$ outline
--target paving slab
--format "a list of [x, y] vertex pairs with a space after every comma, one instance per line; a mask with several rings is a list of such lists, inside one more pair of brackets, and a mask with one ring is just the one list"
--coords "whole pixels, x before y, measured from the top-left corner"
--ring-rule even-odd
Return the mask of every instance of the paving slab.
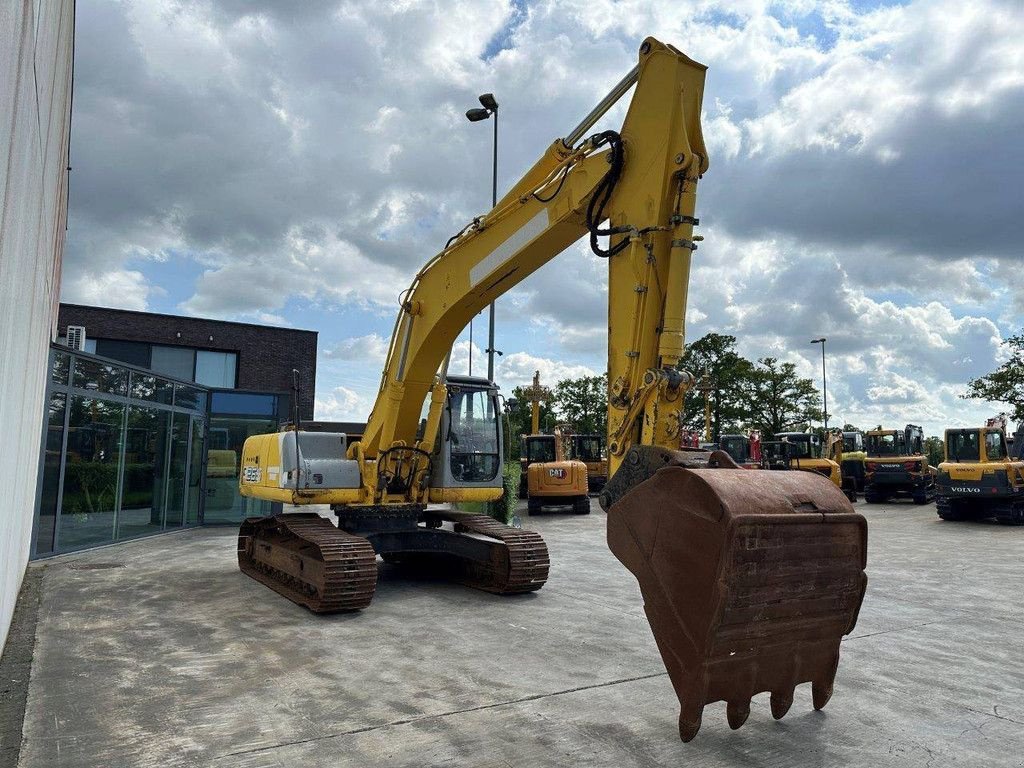
[[552, 573], [543, 591], [503, 598], [432, 580], [413, 580], [384, 565], [372, 607], [356, 615], [315, 617], [237, 572], [233, 529], [201, 529], [147, 539], [36, 564], [43, 581], [19, 767], [151, 766], [621, 766], [1024, 766], [1024, 609], [1024, 528], [938, 521], [933, 505], [857, 505], [869, 518], [869, 589], [857, 628], [843, 644], [835, 695], [823, 713], [811, 710], [809, 685], [799, 688], [791, 713], [779, 723], [770, 718], [767, 694], [754, 699], [750, 721], [736, 733], [727, 728], [724, 704], [709, 705], [697, 740], [683, 746], [676, 737], [677, 703], [645, 619], [637, 585], [604, 544], [604, 517], [595, 502], [590, 516], [552, 515], [524, 518], [524, 525], [542, 532], [552, 553]]

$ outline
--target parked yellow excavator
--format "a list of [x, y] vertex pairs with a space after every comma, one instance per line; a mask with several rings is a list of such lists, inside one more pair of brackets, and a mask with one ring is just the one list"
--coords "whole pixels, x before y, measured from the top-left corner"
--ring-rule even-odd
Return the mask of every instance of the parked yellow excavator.
[[939, 465], [936, 480], [936, 510], [941, 519], [954, 521], [992, 517], [1004, 525], [1024, 525], [1024, 421], [1012, 438], [1007, 433], [1007, 424], [1004, 415], [986, 420], [986, 426], [979, 428], [955, 428], [945, 430], [945, 461]]
[[[650, 37], [640, 47], [638, 64], [570, 135], [557, 139], [489, 213], [474, 220], [420, 270], [401, 301], [377, 399], [361, 440], [296, 430], [248, 438], [243, 448], [240, 485], [244, 495], [294, 504], [330, 504], [338, 525], [315, 514], [288, 514], [245, 520], [239, 533], [238, 558], [242, 571], [313, 611], [353, 610], [368, 606], [377, 584], [376, 554], [489, 591], [506, 594], [538, 590], [549, 576], [548, 550], [538, 533], [505, 526], [493, 519], [430, 505], [448, 502], [495, 500], [502, 496], [502, 408], [494, 382], [447, 373], [451, 344], [475, 314], [583, 236], [608, 266], [609, 481], [600, 494], [610, 549], [638, 580], [652, 632], [680, 702], [679, 735], [686, 742], [696, 735], [705, 703], [725, 701], [729, 724], [737, 729], [749, 716], [751, 696], [770, 690], [772, 714], [779, 719], [790, 708], [796, 684], [811, 682], [814, 707], [821, 709], [832, 694], [842, 637], [853, 629], [865, 591], [866, 522], [827, 478], [807, 472], [755, 472], [739, 469], [726, 452], [678, 451], [682, 407], [694, 376], [675, 368], [683, 353], [685, 308], [694, 238], [696, 187], [709, 165], [699, 122], [706, 67]], [[622, 128], [587, 134], [601, 117], [635, 85]]]

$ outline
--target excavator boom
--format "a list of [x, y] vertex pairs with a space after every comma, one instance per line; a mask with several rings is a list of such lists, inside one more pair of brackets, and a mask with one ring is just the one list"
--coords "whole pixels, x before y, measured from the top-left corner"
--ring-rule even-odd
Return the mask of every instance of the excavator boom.
[[[746, 720], [751, 695], [771, 690], [773, 715], [784, 715], [797, 683], [812, 681], [816, 708], [830, 696], [842, 635], [852, 629], [863, 595], [867, 527], [833, 483], [815, 474], [751, 472], [739, 469], [725, 452], [679, 451], [682, 408], [694, 376], [677, 368], [684, 351], [687, 292], [693, 251], [697, 183], [709, 167], [700, 121], [706, 67], [650, 37], [640, 46], [638, 64], [572, 132], [552, 145], [490, 212], [472, 221], [419, 271], [402, 297], [376, 401], [361, 440], [295, 431], [250, 438], [243, 447], [241, 493], [296, 504], [331, 504], [339, 525], [282, 516], [247, 521], [239, 537], [239, 562], [244, 571], [311, 610], [350, 610], [368, 605], [376, 582], [371, 551], [389, 562], [446, 573], [474, 587], [505, 593], [537, 590], [548, 576], [548, 552], [539, 535], [459, 512], [426, 507], [428, 503], [491, 500], [501, 497], [502, 411], [494, 382], [448, 374], [447, 360], [456, 337], [477, 313], [582, 237], [608, 266], [608, 480], [600, 499], [608, 515], [608, 546], [638, 579], [654, 636], [681, 702], [680, 735], [686, 741], [696, 734], [704, 704], [724, 699], [733, 728]], [[634, 90], [621, 130], [588, 131], [630, 88]]]

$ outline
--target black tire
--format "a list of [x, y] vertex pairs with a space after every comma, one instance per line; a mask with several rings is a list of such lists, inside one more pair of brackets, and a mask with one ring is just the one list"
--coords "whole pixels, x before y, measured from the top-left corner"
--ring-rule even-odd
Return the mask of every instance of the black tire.
[[856, 503], [858, 497], [856, 491], [847, 491], [846, 495], [848, 499], [851, 503]]
[[573, 513], [579, 515], [590, 514], [590, 501], [588, 496], [575, 498], [573, 505]]
[[912, 498], [914, 504], [919, 505], [926, 504], [929, 500], [927, 494], [923, 492], [914, 493]]
[[543, 499], [531, 497], [528, 500], [528, 511], [529, 515], [534, 516], [541, 514], [543, 505]]
[[873, 492], [867, 491], [866, 490], [864, 498], [865, 502], [869, 504], [881, 503], [883, 501], [883, 497]]

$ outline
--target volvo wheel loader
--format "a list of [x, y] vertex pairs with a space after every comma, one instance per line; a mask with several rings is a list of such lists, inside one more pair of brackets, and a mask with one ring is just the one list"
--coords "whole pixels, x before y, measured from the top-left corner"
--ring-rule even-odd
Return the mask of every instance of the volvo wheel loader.
[[915, 504], [925, 504], [935, 496], [935, 476], [923, 451], [923, 432], [922, 427], [908, 424], [903, 430], [870, 430], [866, 434], [865, 483], [864, 488], [865, 500], [869, 503], [879, 503], [893, 497], [910, 497]]
[[[499, 499], [503, 446], [498, 391], [491, 381], [449, 375], [445, 363], [456, 337], [474, 315], [583, 236], [608, 267], [609, 481], [600, 494], [610, 549], [638, 580], [650, 626], [680, 703], [679, 736], [686, 742], [697, 734], [705, 704], [723, 700], [733, 729], [747, 720], [752, 695], [770, 690], [772, 714], [779, 719], [789, 710], [797, 684], [811, 682], [814, 707], [821, 709], [832, 694], [842, 639], [854, 626], [865, 590], [866, 522], [827, 478], [807, 472], [774, 473], [740, 470], [724, 452], [678, 451], [684, 397], [695, 377], [675, 367], [683, 355], [685, 307], [693, 252], [697, 184], [709, 165], [699, 122], [706, 67], [650, 37], [640, 46], [638, 64], [570, 135], [557, 139], [490, 212], [474, 220], [421, 268], [401, 300], [376, 402], [361, 440], [297, 431], [252, 437], [244, 445], [240, 484], [245, 495], [295, 504], [330, 504], [338, 524], [314, 514], [289, 514], [246, 520], [239, 533], [238, 558], [242, 571], [313, 611], [353, 610], [368, 606], [377, 586], [376, 553], [493, 592], [508, 594], [541, 589], [548, 576], [548, 553], [541, 536], [482, 517], [433, 506], [444, 502]], [[633, 93], [621, 130], [589, 131], [630, 88]], [[530, 610], [533, 602], [510, 605], [509, 610]]]
[[939, 517], [945, 520], [981, 519], [991, 517], [1006, 525], [1024, 525], [1024, 422], [1018, 429], [1015, 439], [1008, 442], [1004, 423], [992, 419], [984, 428], [946, 429], [945, 434], [945, 461], [939, 465], [936, 480], [936, 506]]

